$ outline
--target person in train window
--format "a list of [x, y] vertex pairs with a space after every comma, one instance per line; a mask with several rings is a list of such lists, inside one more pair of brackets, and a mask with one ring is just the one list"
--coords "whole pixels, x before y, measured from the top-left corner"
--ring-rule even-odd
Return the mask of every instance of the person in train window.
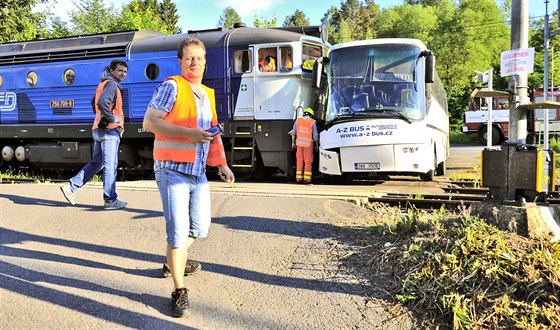
[[293, 67], [293, 63], [291, 53], [287, 53], [287, 54], [284, 59], [283, 64], [280, 70], [280, 71], [285, 72], [291, 71]]
[[295, 123], [291, 132], [292, 138], [292, 148], [296, 150], [296, 183], [311, 183], [312, 175], [312, 169], [314, 150], [318, 150], [318, 132], [316, 122], [313, 118], [315, 112], [310, 108], [306, 108], [303, 113], [303, 117], [298, 118]]
[[116, 184], [118, 157], [120, 140], [124, 131], [124, 116], [122, 106], [122, 89], [120, 84], [126, 77], [128, 70], [128, 64], [122, 60], [114, 60], [103, 71], [101, 77], [101, 83], [97, 86], [92, 105], [95, 111], [95, 117], [92, 129], [92, 134], [94, 142], [93, 155], [91, 161], [87, 164], [73, 177], [65, 184], [60, 187], [65, 198], [71, 205], [75, 205], [77, 190], [93, 178], [99, 171], [103, 170], [103, 188], [104, 208], [109, 210], [124, 208], [128, 203], [117, 199]]
[[185, 271], [193, 273], [201, 269], [200, 263], [187, 262], [188, 249], [196, 240], [207, 236], [211, 219], [209, 184], [206, 175], [206, 166], [218, 166], [218, 172], [224, 181], [232, 184], [235, 180], [234, 175], [228, 166], [220, 134], [214, 136], [206, 130], [218, 124], [214, 90], [202, 84], [206, 63], [206, 50], [203, 42], [195, 38], [186, 38], [178, 44], [178, 61], [182, 74], [168, 77], [156, 89], [145, 113], [143, 124], [143, 128], [155, 134], [153, 154], [155, 175], [163, 206], [167, 237], [167, 261], [162, 271], [170, 273], [173, 279], [174, 290], [172, 294], [172, 314], [176, 317], [188, 316], [190, 312], [187, 290], [184, 283]]
[[260, 61], [259, 62], [259, 70], [263, 72], [272, 72], [276, 71], [275, 62], [275, 61], [274, 57], [270, 56], [266, 56], [265, 58]]
[[269, 56], [268, 55], [265, 59], [265, 63], [267, 64], [268, 70], [266, 71], [271, 72], [275, 72], [276, 70], [276, 61], [275, 57]]

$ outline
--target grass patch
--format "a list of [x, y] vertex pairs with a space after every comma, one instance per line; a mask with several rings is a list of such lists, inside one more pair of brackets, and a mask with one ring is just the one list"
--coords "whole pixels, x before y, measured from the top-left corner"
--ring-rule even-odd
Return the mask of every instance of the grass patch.
[[470, 144], [477, 145], [481, 143], [479, 142], [476, 134], [467, 134], [462, 132], [462, 131], [455, 129], [451, 129], [449, 135], [449, 139], [451, 144]]
[[[374, 277], [382, 275], [390, 277], [389, 283], [383, 288], [391, 297], [416, 313], [418, 318], [423, 319], [423, 326], [459, 329], [560, 329], [560, 243], [528, 239], [513, 233], [502, 231], [481, 219], [471, 216], [465, 211], [459, 216], [448, 215], [443, 209], [430, 214], [422, 211], [411, 211], [396, 217], [394, 221], [373, 227], [369, 233], [383, 236], [374, 238], [373, 249], [366, 256], [371, 259], [365, 262]], [[389, 239], [395, 243], [381, 245]], [[380, 209], [371, 208], [375, 212]]]
[[49, 183], [51, 179], [50, 178], [46, 178], [42, 175], [35, 175], [23, 170], [16, 170], [9, 168], [8, 169], [1, 171], [0, 172], [0, 179], [19, 179], [32, 180], [37, 183]]
[[[0, 179], [4, 179], [8, 180], [13, 179], [19, 179], [32, 180], [36, 183], [50, 183], [62, 180], [68, 179], [75, 174], [79, 170], [72, 170], [72, 172], [64, 172], [63, 177], [60, 172], [49, 171], [45, 171], [44, 174], [42, 170], [24, 169], [14, 169], [10, 167], [0, 171]], [[102, 175], [96, 173], [89, 182], [92, 183], [98, 183], [102, 182]]]

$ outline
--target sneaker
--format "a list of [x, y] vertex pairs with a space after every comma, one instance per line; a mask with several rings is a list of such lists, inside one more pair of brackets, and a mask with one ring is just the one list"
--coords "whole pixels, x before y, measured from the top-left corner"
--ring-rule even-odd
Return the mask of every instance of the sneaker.
[[186, 317], [190, 315], [190, 307], [188, 299], [188, 290], [185, 288], [181, 288], [179, 289], [175, 289], [171, 296], [172, 298], [171, 305], [172, 309], [172, 313], [174, 317]]
[[[184, 276], [188, 276], [193, 275], [199, 272], [202, 268], [201, 263], [194, 261], [187, 261], [187, 262], [185, 267]], [[164, 263], [162, 269], [162, 276], [165, 278], [171, 277], [172, 275], [169, 268], [167, 264]]]
[[111, 202], [105, 202], [104, 205], [104, 209], [108, 210], [112, 210], [124, 208], [128, 203], [117, 199]]
[[72, 192], [71, 187], [70, 189], [70, 184], [65, 184], [67, 185], [60, 186], [60, 188], [65, 198], [71, 205], [75, 205], [76, 203], [75, 199], [76, 195], [76, 192]]

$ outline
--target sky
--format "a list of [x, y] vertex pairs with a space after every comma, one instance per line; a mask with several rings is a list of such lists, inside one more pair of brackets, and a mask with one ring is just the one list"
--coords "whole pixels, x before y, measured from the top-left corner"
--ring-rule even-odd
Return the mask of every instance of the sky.
[[[191, 30], [211, 29], [216, 27], [224, 9], [229, 6], [236, 10], [245, 24], [252, 26], [255, 17], [269, 21], [275, 17], [277, 21], [277, 26], [281, 26], [287, 16], [291, 15], [298, 9], [304, 12], [311, 25], [321, 25], [320, 20], [332, 5], [339, 8], [342, 0], [174, 0], [178, 10], [179, 20], [179, 25], [184, 32]], [[65, 13], [73, 9], [75, 0], [56, 0], [53, 11], [63, 19], [67, 20]], [[545, 0], [529, 0], [529, 17], [543, 17], [545, 13]], [[382, 9], [402, 4], [405, 0], [374, 0]], [[131, 0], [103, 0], [106, 5], [112, 5], [118, 9]], [[548, 13], [551, 17], [553, 12], [558, 9], [558, 0], [549, 0]]]

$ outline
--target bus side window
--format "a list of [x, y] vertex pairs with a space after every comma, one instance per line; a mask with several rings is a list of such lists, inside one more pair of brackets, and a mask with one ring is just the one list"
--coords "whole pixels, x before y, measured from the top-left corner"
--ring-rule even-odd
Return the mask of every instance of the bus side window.
[[244, 73], [249, 72], [252, 70], [252, 66], [250, 52], [249, 50], [237, 50], [234, 54], [234, 73]]

